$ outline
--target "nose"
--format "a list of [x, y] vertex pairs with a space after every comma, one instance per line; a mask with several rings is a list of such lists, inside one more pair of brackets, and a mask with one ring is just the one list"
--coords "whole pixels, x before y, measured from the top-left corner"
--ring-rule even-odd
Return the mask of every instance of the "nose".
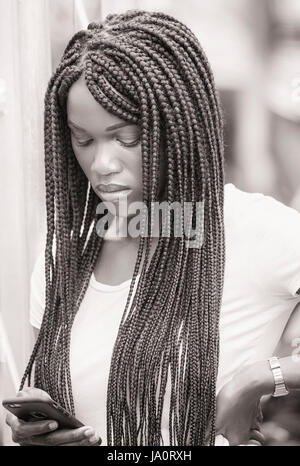
[[95, 152], [91, 166], [91, 171], [96, 175], [101, 176], [108, 175], [112, 173], [118, 173], [122, 170], [122, 166], [121, 162], [108, 144], [98, 144], [96, 147]]

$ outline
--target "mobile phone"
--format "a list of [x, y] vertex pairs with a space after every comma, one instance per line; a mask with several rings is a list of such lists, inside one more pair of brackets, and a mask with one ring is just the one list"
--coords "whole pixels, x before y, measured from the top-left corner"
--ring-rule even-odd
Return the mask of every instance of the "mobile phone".
[[58, 424], [59, 428], [65, 428], [72, 429], [84, 426], [83, 424], [57, 403], [51, 399], [24, 397], [14, 397], [16, 398], [6, 399], [2, 401], [2, 405], [13, 414], [20, 419], [31, 422], [35, 421], [50, 420], [55, 420]]

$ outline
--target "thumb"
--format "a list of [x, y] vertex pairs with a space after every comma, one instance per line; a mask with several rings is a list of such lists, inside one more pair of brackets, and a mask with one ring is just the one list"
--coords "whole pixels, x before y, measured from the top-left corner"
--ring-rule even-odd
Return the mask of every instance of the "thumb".
[[41, 389], [33, 387], [27, 387], [17, 393], [17, 397], [29, 397], [34, 398], [51, 399], [50, 395], [48, 393]]

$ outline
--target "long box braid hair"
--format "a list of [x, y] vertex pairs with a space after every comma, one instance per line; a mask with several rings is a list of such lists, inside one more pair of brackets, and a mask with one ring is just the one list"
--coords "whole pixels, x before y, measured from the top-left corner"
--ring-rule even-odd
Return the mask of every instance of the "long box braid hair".
[[[50, 396], [75, 415], [69, 360], [72, 323], [85, 293], [103, 241], [96, 231], [96, 207], [99, 201], [75, 157], [67, 124], [66, 99], [71, 85], [83, 74], [87, 87], [97, 102], [114, 115], [140, 126], [143, 175], [143, 200], [150, 209], [150, 203], [157, 200], [158, 171], [161, 141], [167, 161], [167, 202], [204, 202], [203, 232], [202, 248], [186, 248], [184, 237], [160, 237], [149, 268], [147, 264], [152, 237], [140, 237], [137, 258], [129, 293], [112, 354], [107, 391], [107, 445], [160, 445], [162, 413], [168, 375], [171, 380], [169, 420], [170, 445], [213, 445], [215, 437], [216, 397], [216, 383], [219, 355], [219, 317], [223, 290], [225, 255], [223, 204], [224, 188], [223, 128], [220, 104], [209, 64], [198, 40], [188, 27], [167, 14], [130, 9], [123, 14], [109, 14], [101, 24], [94, 22], [74, 35], [66, 47], [59, 65], [50, 79], [45, 97], [44, 131], [47, 234], [45, 249], [45, 309], [40, 332], [21, 383], [21, 390], [27, 380], [29, 385], [34, 366], [34, 385], [48, 392]], [[146, 256], [133, 302], [131, 298], [145, 246]]]

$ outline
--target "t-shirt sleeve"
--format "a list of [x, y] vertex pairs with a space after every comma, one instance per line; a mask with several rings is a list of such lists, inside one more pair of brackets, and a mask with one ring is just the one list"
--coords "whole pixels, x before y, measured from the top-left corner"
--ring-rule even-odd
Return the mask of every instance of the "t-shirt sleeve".
[[38, 329], [41, 327], [45, 306], [45, 268], [44, 251], [42, 251], [37, 258], [32, 271], [30, 282], [30, 321], [31, 325]]
[[256, 244], [257, 248], [256, 260], [259, 262], [256, 265], [256, 272], [260, 278], [262, 283], [268, 287], [274, 294], [278, 294], [296, 298], [300, 297], [297, 293], [300, 287], [300, 213], [293, 208], [289, 207], [270, 196], [266, 196], [262, 195], [255, 203], [250, 220], [252, 223], [250, 230], [254, 237], [252, 244]]

